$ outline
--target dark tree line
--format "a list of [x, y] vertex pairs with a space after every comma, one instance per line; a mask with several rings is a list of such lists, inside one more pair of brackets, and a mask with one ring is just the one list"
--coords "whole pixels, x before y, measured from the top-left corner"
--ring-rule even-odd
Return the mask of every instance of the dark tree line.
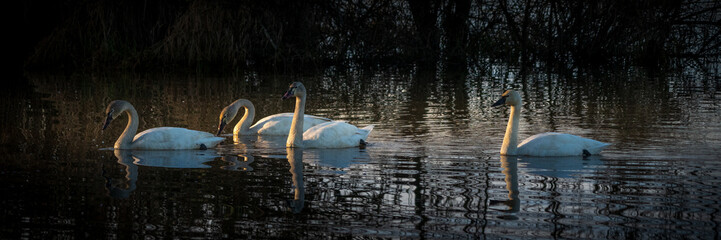
[[76, 0], [54, 1], [35, 0], [25, 2], [23, 16], [25, 28], [23, 45], [25, 68], [32, 70], [102, 70], [106, 69], [149, 70], [184, 68], [198, 70], [269, 69], [323, 69], [329, 66], [378, 65], [415, 66], [419, 68], [434, 68], [465, 69], [470, 65], [499, 62], [522, 66], [543, 66], [551, 68], [565, 68], [569, 66], [638, 66], [655, 68], [670, 66], [680, 59], [692, 60], [700, 65], [718, 61], [721, 53], [721, 2], [710, 0], [682, 0], [672, 1], [638, 0], [579, 1], [571, 0], [431, 0], [279, 1], [199, 1], [177, 0], [153, 1], [80, 1]]

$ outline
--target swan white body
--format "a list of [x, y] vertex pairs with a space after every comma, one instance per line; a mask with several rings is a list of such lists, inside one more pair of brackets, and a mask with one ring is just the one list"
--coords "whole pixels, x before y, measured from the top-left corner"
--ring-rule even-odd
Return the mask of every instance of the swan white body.
[[117, 100], [110, 103], [106, 110], [107, 118], [103, 127], [104, 130], [112, 120], [120, 116], [124, 111], [129, 117], [128, 124], [123, 132], [114, 145], [114, 149], [133, 149], [156, 150], [202, 149], [207, 148], [212, 148], [225, 139], [220, 137], [216, 137], [211, 133], [174, 127], [163, 127], [148, 129], [136, 135], [138, 127], [138, 117], [137, 112], [133, 106], [126, 101], [121, 100]]
[[516, 153], [515, 155], [536, 156], [580, 156], [583, 154], [583, 150], [587, 150], [592, 155], [598, 154], [606, 147], [610, 145], [610, 144], [574, 135], [561, 133], [549, 132], [545, 133], [537, 134], [526, 139], [517, 146]]
[[[226, 124], [232, 121], [241, 107], [245, 108], [245, 112], [242, 118], [235, 126], [233, 132], [233, 136], [242, 135], [271, 135], [284, 136], [288, 134], [291, 126], [294, 113], [283, 113], [271, 115], [261, 119], [251, 126], [255, 115], [255, 109], [253, 104], [249, 100], [243, 99], [239, 99], [234, 102], [222, 110], [220, 117], [220, 121], [218, 135], [219, 135]], [[316, 125], [332, 121], [331, 119], [310, 115], [304, 115], [304, 120], [303, 129], [306, 130]]]
[[370, 125], [363, 128], [359, 128], [353, 125], [343, 122], [334, 121], [315, 126], [303, 132], [303, 144], [305, 148], [340, 148], [355, 147], [359, 146], [360, 140], [365, 141], [372, 130], [374, 126]]
[[305, 87], [299, 82], [295, 82], [291, 84], [290, 88], [283, 97], [284, 100], [292, 97], [296, 97], [296, 103], [294, 115], [291, 127], [287, 138], [286, 147], [311, 148], [339, 148], [358, 147], [365, 143], [365, 141], [373, 128], [373, 124], [360, 129], [355, 126], [345, 122], [333, 121], [317, 125], [304, 131], [300, 131], [304, 123], [304, 118], [298, 117], [304, 115], [306, 92]]
[[224, 138], [216, 137], [211, 133], [175, 127], [159, 127], [146, 130], [134, 136], [129, 148], [118, 147], [118, 143], [114, 144], [116, 149], [136, 149], [159, 150], [200, 149], [202, 144], [211, 149], [224, 140]]
[[[289, 132], [292, 123], [293, 113], [281, 113], [279, 114], [275, 114], [264, 118], [260, 120], [255, 124], [249, 128], [251, 133], [256, 133], [259, 135], [287, 135]], [[326, 118], [304, 114], [304, 120], [303, 129], [305, 130], [309, 129], [314, 126], [325, 123], [333, 121], [327, 118]]]
[[538, 134], [530, 137], [518, 144], [518, 133], [520, 113], [520, 109], [522, 105], [521, 95], [512, 90], [508, 90], [503, 94], [501, 99], [492, 106], [497, 106], [502, 104], [509, 105], [511, 109], [509, 120], [501, 149], [500, 153], [503, 155], [519, 155], [544, 157], [557, 156], [582, 156], [585, 154], [598, 154], [606, 147], [611, 144], [569, 134], [557, 133], [551, 132]]

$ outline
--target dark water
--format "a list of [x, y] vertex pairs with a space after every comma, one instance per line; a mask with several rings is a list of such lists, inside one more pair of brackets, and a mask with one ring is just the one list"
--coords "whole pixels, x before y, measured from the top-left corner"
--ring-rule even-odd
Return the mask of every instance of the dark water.
[[[270, 238], [313, 239], [357, 236], [387, 238], [582, 238], [719, 239], [721, 214], [721, 81], [691, 70], [652, 78], [637, 74], [579, 75], [568, 77], [540, 74], [522, 76], [513, 70], [499, 67], [486, 74], [453, 76], [390, 72], [327, 74], [310, 77], [270, 76], [243, 74], [231, 77], [143, 76], [117, 75], [95, 76], [28, 76], [28, 84], [7, 89], [2, 106], [1, 214], [3, 238], [39, 239]], [[141, 118], [140, 130], [166, 125], [214, 132], [221, 108], [241, 97], [255, 102], [257, 119], [275, 113], [292, 111], [294, 102], [279, 100], [291, 81], [302, 80], [308, 89], [307, 113], [347, 121], [360, 127], [375, 123], [367, 149], [305, 150], [287, 151], [283, 138], [242, 137], [236, 144], [230, 136], [218, 149], [203, 151], [108, 151], [125, 126], [125, 116], [115, 121], [107, 131], [100, 131], [106, 104], [115, 99], [129, 100], [137, 109]], [[587, 158], [554, 158], [500, 157], [499, 151], [508, 117], [508, 109], [489, 107], [505, 89], [514, 88], [524, 96], [520, 138], [547, 131], [566, 132], [614, 144], [600, 155]]]

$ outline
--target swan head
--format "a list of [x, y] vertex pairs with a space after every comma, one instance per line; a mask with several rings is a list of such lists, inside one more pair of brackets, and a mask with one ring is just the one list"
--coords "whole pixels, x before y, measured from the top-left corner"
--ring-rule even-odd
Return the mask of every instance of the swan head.
[[295, 97], [300, 97], [305, 96], [306, 92], [306, 90], [303, 84], [299, 82], [293, 82], [289, 87], [288, 91], [282, 96], [283, 100]]
[[110, 102], [106, 109], [105, 113], [107, 117], [103, 125], [102, 130], [105, 130], [112, 120], [120, 116], [124, 111], [128, 109], [129, 103], [129, 102], [122, 100], [116, 100], [111, 102]]
[[239, 109], [244, 105], [242, 104], [238, 104], [241, 100], [245, 99], [241, 99], [227, 106], [222, 110], [220, 114], [219, 119], [218, 131], [216, 135], [219, 136], [222, 132], [225, 126], [233, 120], [237, 114]]
[[502, 95], [500, 99], [491, 106], [494, 107], [502, 105], [515, 106], [520, 106], [522, 105], [522, 101], [521, 97], [519, 93], [513, 90], [506, 90]]

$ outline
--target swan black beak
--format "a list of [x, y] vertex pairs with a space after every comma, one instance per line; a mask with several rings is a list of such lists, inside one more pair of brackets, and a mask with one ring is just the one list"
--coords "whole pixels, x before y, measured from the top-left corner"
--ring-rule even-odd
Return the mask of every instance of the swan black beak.
[[501, 105], [503, 105], [504, 104], [506, 100], [506, 96], [502, 96], [504, 97], [501, 97], [498, 101], [491, 105], [493, 106], [490, 107], [495, 107]]
[[294, 91], [295, 87], [291, 87], [282, 97], [282, 100], [285, 100], [293, 97], [294, 93]]
[[226, 125], [226, 123], [222, 121], [221, 121], [218, 127], [218, 131], [216, 135], [217, 136], [221, 136], [219, 135], [223, 132], [222, 131]]
[[113, 119], [112, 117], [112, 113], [109, 113], [103, 125], [102, 130], [105, 130], [110, 123]]

